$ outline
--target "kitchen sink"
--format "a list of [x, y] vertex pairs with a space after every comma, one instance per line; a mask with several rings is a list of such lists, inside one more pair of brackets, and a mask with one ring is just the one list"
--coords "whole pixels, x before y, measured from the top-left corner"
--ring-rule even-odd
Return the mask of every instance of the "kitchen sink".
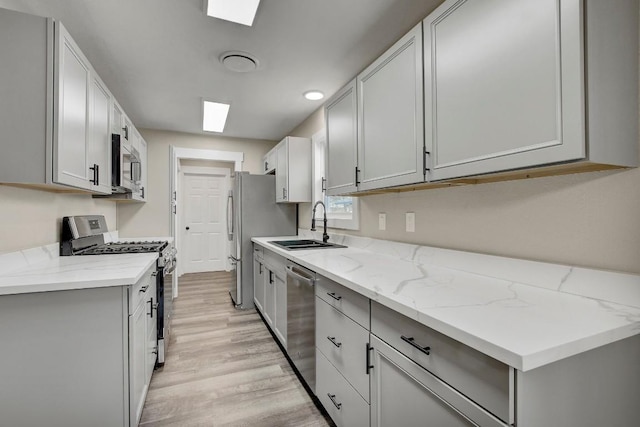
[[326, 243], [321, 241], [315, 240], [303, 240], [292, 240], [270, 241], [270, 243], [280, 246], [288, 250], [303, 250], [316, 249], [339, 248], [343, 248], [347, 247], [342, 245], [331, 243]]

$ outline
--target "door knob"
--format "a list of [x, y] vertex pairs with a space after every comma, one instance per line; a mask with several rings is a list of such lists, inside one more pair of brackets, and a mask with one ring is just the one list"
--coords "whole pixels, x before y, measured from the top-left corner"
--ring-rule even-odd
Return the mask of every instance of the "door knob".
[[186, 230], [190, 230], [190, 227], [188, 226], [187, 225]]

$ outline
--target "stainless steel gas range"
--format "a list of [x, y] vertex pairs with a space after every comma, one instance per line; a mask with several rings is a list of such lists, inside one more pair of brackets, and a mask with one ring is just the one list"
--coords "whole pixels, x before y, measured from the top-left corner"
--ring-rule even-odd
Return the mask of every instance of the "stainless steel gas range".
[[156, 264], [156, 287], [158, 306], [157, 311], [158, 351], [157, 366], [164, 365], [166, 351], [169, 342], [171, 309], [172, 305], [172, 286], [168, 276], [176, 269], [176, 249], [167, 241], [127, 241], [105, 242], [105, 235], [108, 231], [105, 218], [101, 215], [86, 215], [84, 216], [71, 216], [63, 218], [60, 245], [60, 256], [97, 255], [128, 254], [133, 253], [158, 253], [158, 258]]

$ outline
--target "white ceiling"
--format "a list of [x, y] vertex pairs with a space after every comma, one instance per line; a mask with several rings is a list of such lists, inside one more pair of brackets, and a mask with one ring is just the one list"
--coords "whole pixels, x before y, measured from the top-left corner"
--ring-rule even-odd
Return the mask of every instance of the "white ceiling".
[[[279, 140], [322, 105], [324, 101], [308, 101], [301, 96], [306, 90], [319, 89], [329, 97], [437, 6], [443, 0], [262, 0], [252, 28], [206, 16], [204, 0], [0, 0], [1, 7], [52, 17], [63, 22], [90, 61], [137, 127], [202, 134], [202, 99], [230, 103], [231, 108], [223, 136]], [[232, 50], [246, 51], [260, 59], [260, 69], [251, 73], [234, 73], [224, 68], [217, 58], [223, 53]]]

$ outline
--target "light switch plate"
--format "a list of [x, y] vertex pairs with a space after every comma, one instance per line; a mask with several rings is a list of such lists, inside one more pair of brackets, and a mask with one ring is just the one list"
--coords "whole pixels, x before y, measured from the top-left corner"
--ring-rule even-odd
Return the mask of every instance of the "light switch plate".
[[386, 230], [386, 213], [379, 213], [379, 218], [378, 216], [379, 222], [379, 230]]
[[413, 212], [407, 212], [406, 215], [406, 232], [415, 232], [415, 213]]

